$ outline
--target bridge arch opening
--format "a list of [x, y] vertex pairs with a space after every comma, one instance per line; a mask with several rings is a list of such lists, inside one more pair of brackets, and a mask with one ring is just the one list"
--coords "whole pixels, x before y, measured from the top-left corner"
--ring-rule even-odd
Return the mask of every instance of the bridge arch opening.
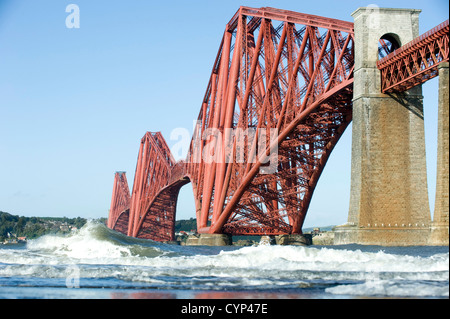
[[197, 208], [195, 202], [195, 197], [194, 192], [193, 185], [191, 181], [187, 183], [180, 188], [177, 200], [177, 207], [175, 219], [178, 220], [196, 218], [196, 210]]
[[[319, 227], [323, 227], [333, 225], [341, 225], [347, 223], [349, 204], [350, 192], [351, 162], [348, 157], [351, 153], [352, 143], [352, 123], [350, 123], [337, 143], [326, 164], [312, 196], [311, 202], [303, 226], [304, 228]], [[321, 199], [329, 198], [325, 201]]]
[[400, 38], [397, 34], [393, 33], [387, 33], [380, 37], [378, 45], [378, 58], [379, 60], [391, 53], [395, 50], [401, 47], [401, 43]]

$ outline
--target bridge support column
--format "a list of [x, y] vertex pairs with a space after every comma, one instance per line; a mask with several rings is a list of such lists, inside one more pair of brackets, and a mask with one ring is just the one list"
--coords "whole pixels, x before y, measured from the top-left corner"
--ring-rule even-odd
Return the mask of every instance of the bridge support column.
[[427, 188], [422, 92], [420, 86], [403, 93], [388, 95], [381, 93], [381, 84], [380, 73], [376, 66], [379, 40], [387, 36], [401, 46], [418, 36], [418, 16], [421, 10], [373, 8], [360, 8], [353, 13], [355, 34], [355, 57], [353, 113], [351, 193], [348, 223], [335, 229], [335, 244], [344, 244], [353, 243], [375, 245], [427, 245], [429, 236], [430, 216]]
[[203, 245], [206, 246], [227, 246], [232, 244], [232, 238], [230, 235], [224, 234], [215, 234], [201, 233], [203, 234], [193, 235], [189, 236], [186, 242], [186, 245], [191, 246]]
[[449, 62], [439, 64], [439, 86], [438, 109], [438, 140], [437, 161], [436, 198], [433, 222], [431, 228], [430, 245], [449, 245]]

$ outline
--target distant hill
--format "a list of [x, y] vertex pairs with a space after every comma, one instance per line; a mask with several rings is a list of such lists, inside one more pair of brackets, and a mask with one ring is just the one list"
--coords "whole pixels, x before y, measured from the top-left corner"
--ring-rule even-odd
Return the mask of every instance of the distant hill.
[[63, 233], [69, 231], [75, 227], [79, 229], [88, 221], [84, 218], [78, 217], [77, 218], [57, 217], [27, 217], [14, 215], [0, 211], [0, 242], [1, 242], [9, 238], [27, 237], [27, 239], [32, 239], [50, 233]]

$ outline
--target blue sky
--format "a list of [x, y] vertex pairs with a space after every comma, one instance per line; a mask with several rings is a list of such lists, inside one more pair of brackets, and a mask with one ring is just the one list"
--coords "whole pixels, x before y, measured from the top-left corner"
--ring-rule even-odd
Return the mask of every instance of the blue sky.
[[[171, 146], [178, 142], [168, 140], [174, 128], [192, 128], [192, 121], [197, 117], [225, 26], [241, 5], [257, 7], [268, 6], [352, 21], [351, 13], [358, 7], [373, 4], [383, 7], [413, 8], [420, 9], [420, 34], [448, 19], [448, 2], [443, 0], [417, 1], [253, 1], [249, 0], [207, 1], [158, 1], [130, 0], [126, 1], [80, 0], [0, 0], [0, 210], [26, 216], [108, 217], [114, 174], [117, 170], [126, 171], [131, 189], [140, 139], [148, 131], [161, 131]], [[317, 187], [304, 226], [339, 224], [346, 223], [349, 203], [350, 182], [351, 127], [349, 127], [330, 158]], [[434, 208], [437, 114], [437, 78], [423, 85], [430, 203]], [[177, 219], [195, 217], [191, 186], [185, 186], [179, 197]], [[80, 7], [80, 29], [66, 29], [66, 6], [73, 3]]]

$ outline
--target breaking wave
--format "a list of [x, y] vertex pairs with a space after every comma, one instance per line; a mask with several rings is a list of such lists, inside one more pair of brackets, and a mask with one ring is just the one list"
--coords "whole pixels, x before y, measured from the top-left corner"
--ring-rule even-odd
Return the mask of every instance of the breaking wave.
[[67, 235], [46, 235], [34, 240], [27, 242], [27, 248], [31, 251], [38, 251], [51, 252], [59, 256], [65, 256], [70, 258], [79, 259], [85, 262], [94, 261], [102, 261], [102, 258], [111, 261], [125, 257], [156, 257], [165, 253], [164, 249], [161, 248], [162, 244], [153, 241], [133, 238], [114, 231], [108, 228], [103, 224], [93, 221], [89, 221], [84, 227]]
[[171, 245], [128, 237], [108, 229], [105, 225], [90, 221], [81, 229], [65, 236], [48, 235], [29, 241], [24, 249], [0, 249], [0, 290], [7, 277], [19, 281], [34, 282], [32, 278], [66, 278], [75, 267], [81, 278], [81, 284], [86, 286], [132, 288], [140, 287], [160, 289], [207, 289], [211, 290], [282, 289], [292, 290], [307, 289], [337, 296], [399, 296], [420, 297], [424, 296], [449, 297], [449, 252], [423, 256], [389, 253], [382, 250], [371, 252], [355, 249], [327, 247], [277, 246], [225, 247], [191, 247]]

